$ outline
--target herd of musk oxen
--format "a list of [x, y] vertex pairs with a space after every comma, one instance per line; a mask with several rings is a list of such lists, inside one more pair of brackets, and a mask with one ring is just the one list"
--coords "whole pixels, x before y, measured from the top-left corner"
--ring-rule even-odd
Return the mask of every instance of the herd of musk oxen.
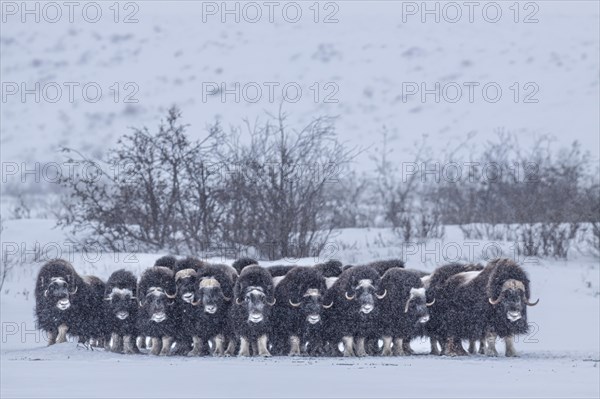
[[[527, 306], [535, 306], [539, 300], [531, 303], [529, 279], [521, 267], [509, 259], [496, 259], [483, 266], [479, 264], [450, 264], [439, 267], [431, 274], [406, 268], [401, 260], [379, 261], [364, 265], [345, 266], [334, 260], [312, 266], [282, 266], [262, 267], [253, 259], [245, 258], [235, 261], [232, 266], [206, 263], [195, 258], [177, 259], [170, 255], [159, 259], [138, 278], [127, 270], [115, 270], [106, 283], [96, 277], [79, 275], [70, 263], [59, 259], [48, 262], [40, 270], [35, 288], [38, 326], [47, 332], [50, 345], [66, 341], [69, 334], [88, 347], [98, 346], [114, 352], [132, 354], [147, 350], [154, 355], [222, 356], [227, 355], [252, 356], [288, 355], [330, 356], [405, 355], [413, 354], [410, 344], [413, 337], [430, 337], [432, 354], [458, 356], [477, 352], [492, 356], [497, 356], [495, 345], [497, 337], [505, 339], [506, 356], [516, 356], [512, 336], [528, 332]], [[468, 353], [463, 346], [463, 340], [469, 342]]]

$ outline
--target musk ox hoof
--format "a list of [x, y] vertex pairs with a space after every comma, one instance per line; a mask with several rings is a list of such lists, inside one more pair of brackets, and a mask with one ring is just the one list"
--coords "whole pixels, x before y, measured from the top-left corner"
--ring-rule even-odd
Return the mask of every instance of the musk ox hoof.
[[190, 351], [187, 354], [188, 357], [193, 357], [200, 356], [200, 352], [194, 349]]
[[519, 356], [516, 352], [512, 351], [507, 351], [505, 354], [506, 357], [519, 357]]
[[498, 355], [498, 353], [496, 349], [494, 348], [490, 348], [485, 350], [485, 355], [491, 357], [497, 357]]

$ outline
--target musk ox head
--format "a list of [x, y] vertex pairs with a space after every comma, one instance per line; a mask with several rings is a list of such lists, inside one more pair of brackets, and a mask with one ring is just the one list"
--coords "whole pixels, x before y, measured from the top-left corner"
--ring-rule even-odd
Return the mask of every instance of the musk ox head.
[[202, 306], [204, 313], [211, 315], [215, 314], [233, 299], [233, 282], [230, 271], [227, 270], [230, 266], [222, 265], [209, 265], [198, 275], [195, 287], [195, 299], [194, 306]]
[[505, 315], [510, 322], [514, 322], [526, 318], [526, 306], [534, 306], [538, 304], [539, 299], [534, 302], [530, 302], [529, 280], [522, 268], [512, 261], [508, 259], [498, 259], [489, 263], [492, 270], [487, 288], [488, 298], [489, 303], [493, 306], [496, 312]]
[[157, 323], [161, 323], [169, 318], [170, 308], [174, 303], [173, 299], [174, 299], [176, 295], [169, 295], [160, 287], [150, 287], [148, 290], [146, 295], [142, 301], [140, 301], [140, 305], [146, 314], [147, 318]]
[[61, 259], [57, 259], [48, 262], [42, 267], [38, 276], [36, 287], [36, 294], [38, 299], [54, 306], [61, 311], [65, 311], [71, 307], [73, 298], [77, 294], [78, 288], [78, 284], [81, 280], [75, 271], [71, 264]]
[[276, 289], [276, 297], [288, 303], [281, 304], [295, 310], [309, 325], [316, 325], [322, 322], [322, 317], [323, 309], [327, 309], [333, 307], [333, 302], [324, 303], [324, 295], [327, 289], [325, 278], [319, 270], [315, 268], [303, 267], [296, 267], [289, 272], [284, 279]]
[[183, 302], [191, 304], [194, 302], [195, 289], [197, 273], [194, 269], [185, 269], [177, 272], [175, 275], [177, 298]]
[[239, 275], [245, 267], [252, 265], [258, 265], [258, 261], [252, 258], [246, 257], [242, 257], [244, 258], [240, 258], [233, 262], [232, 266], [236, 271]]
[[259, 323], [268, 320], [272, 307], [275, 303], [273, 280], [269, 272], [260, 266], [251, 265], [244, 268], [237, 281], [234, 289], [235, 305], [243, 307], [247, 318], [248, 323]]
[[163, 256], [156, 260], [154, 266], [161, 267], [165, 267], [174, 270], [177, 260], [174, 256], [170, 255], [165, 255], [167, 256]]
[[173, 271], [165, 267], [153, 267], [148, 269], [143, 273], [139, 283], [137, 291], [139, 304], [148, 319], [158, 323], [165, 321], [169, 316], [171, 307], [177, 295]]
[[356, 266], [347, 270], [348, 277], [344, 295], [345, 300], [354, 302], [361, 315], [367, 315], [376, 310], [376, 300], [385, 298], [387, 291], [379, 292], [380, 277], [377, 271], [368, 266]]
[[136, 312], [137, 303], [136, 290], [136, 286], [137, 282], [135, 277], [132, 273], [122, 269], [114, 272], [108, 280], [104, 294], [104, 298], [109, 314], [114, 316], [119, 320], [125, 320], [133, 317]]
[[432, 306], [435, 303], [435, 299], [428, 303], [426, 300], [426, 291], [424, 287], [420, 287], [416, 288], [410, 288], [409, 294], [404, 307], [404, 313], [410, 315], [420, 324], [428, 322], [430, 318], [428, 307]]

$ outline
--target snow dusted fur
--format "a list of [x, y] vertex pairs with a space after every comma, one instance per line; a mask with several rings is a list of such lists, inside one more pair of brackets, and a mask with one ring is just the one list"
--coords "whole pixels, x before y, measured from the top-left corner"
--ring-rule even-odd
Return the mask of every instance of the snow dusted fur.
[[175, 256], [170, 255], [166, 255], [161, 257], [156, 260], [154, 266], [157, 266], [166, 267], [174, 271], [177, 260]]
[[388, 260], [384, 260], [372, 262], [367, 265], [374, 268], [382, 277], [387, 270], [394, 268], [405, 268], [405, 262], [399, 259], [392, 259]]
[[130, 354], [139, 352], [135, 344], [135, 340], [138, 334], [136, 325], [138, 309], [137, 290], [137, 279], [132, 273], [123, 269], [120, 269], [112, 273], [107, 282], [104, 294], [104, 324], [107, 330], [107, 339], [112, 338], [112, 347], [111, 348], [113, 352]]
[[95, 277], [81, 278], [70, 263], [61, 259], [55, 259], [48, 262], [41, 268], [37, 278], [35, 290], [36, 304], [35, 311], [38, 327], [48, 333], [48, 345], [65, 342], [67, 338], [67, 334], [79, 337], [79, 342], [85, 342], [91, 338], [103, 338], [101, 319], [102, 297], [104, 290], [104, 285], [101, 280]]
[[326, 278], [334, 277], [338, 277], [342, 272], [342, 264], [340, 261], [332, 259], [324, 263], [314, 265], [314, 268], [319, 272]]
[[432, 350], [432, 354], [440, 354], [437, 344], [438, 341], [444, 351], [446, 344], [447, 330], [448, 326], [444, 324], [446, 320], [443, 313], [446, 311], [446, 306], [437, 298], [448, 296], [447, 289], [445, 285], [446, 281], [453, 276], [459, 273], [475, 271], [481, 271], [484, 267], [479, 264], [470, 264], [452, 263], [438, 268], [429, 276], [429, 280], [426, 289], [427, 301], [430, 302], [435, 298], [435, 303], [429, 308], [430, 318], [429, 322], [425, 325], [425, 332], [430, 337]]
[[305, 353], [312, 356], [322, 354], [323, 298], [327, 290], [324, 276], [318, 269], [311, 267], [295, 267], [285, 275], [283, 279], [275, 288], [276, 303], [273, 308], [273, 350], [275, 355], [299, 355]]
[[[194, 323], [192, 333], [194, 337], [194, 346], [193, 351], [189, 353], [190, 356], [208, 354], [208, 341], [213, 339], [213, 355], [220, 356], [227, 354], [232, 356], [235, 347], [233, 333], [228, 318], [229, 312], [234, 296], [233, 292], [235, 283], [237, 279], [237, 273], [231, 266], [220, 264], [207, 264], [196, 275], [194, 290], [193, 317]], [[229, 341], [230, 345], [226, 354], [224, 346], [225, 340]]]
[[144, 271], [140, 279], [137, 290], [140, 307], [138, 314], [137, 326], [140, 335], [144, 336], [151, 337], [153, 342], [151, 353], [154, 355], [168, 355], [177, 329], [175, 314], [174, 299], [176, 295], [176, 289], [173, 271], [165, 267], [152, 267]]
[[[466, 354], [461, 344], [461, 339], [478, 340], [486, 339], [486, 353], [492, 356], [497, 354], [493, 343], [497, 334], [506, 339], [507, 345], [506, 356], [516, 356], [512, 342], [512, 337], [517, 334], [524, 334], [528, 331], [527, 318], [527, 306], [529, 291], [529, 280], [522, 268], [509, 259], [497, 259], [492, 261], [480, 272], [464, 272], [452, 275], [439, 287], [436, 293], [436, 305], [439, 300], [439, 323], [445, 326], [440, 337], [446, 342], [444, 354], [453, 356]], [[497, 305], [490, 304], [491, 300], [498, 300]], [[511, 281], [519, 281], [520, 285], [511, 284]], [[514, 321], [508, 316], [514, 315]]]
[[[413, 353], [409, 345], [412, 338], [423, 334], [423, 325], [429, 321], [429, 316], [424, 285], [421, 279], [421, 272], [394, 267], [387, 270], [381, 280], [381, 289], [387, 290], [387, 294], [381, 301], [382, 336], [384, 340], [383, 355], [408, 355]], [[393, 352], [390, 344], [394, 343]]]
[[200, 269], [207, 264], [199, 259], [192, 257], [187, 257], [183, 259], [177, 260], [173, 268], [174, 274], [182, 270], [191, 269], [197, 272]]
[[258, 261], [252, 258], [246, 257], [242, 257], [244, 258], [240, 258], [233, 262], [232, 266], [236, 271], [238, 275], [240, 275], [242, 270], [246, 267], [252, 265], [258, 265]]
[[234, 301], [231, 305], [229, 315], [233, 330], [240, 343], [239, 356], [250, 356], [250, 346], [257, 348], [253, 355], [270, 356], [268, 341], [272, 329], [271, 310], [275, 303], [273, 279], [267, 270], [257, 265], [251, 265], [243, 268], [234, 288]]
[[380, 301], [377, 295], [384, 295], [379, 291], [380, 279], [379, 273], [373, 268], [367, 265], [350, 267], [342, 273], [332, 287], [327, 291], [324, 301], [327, 305], [333, 302], [332, 307], [324, 311], [326, 323], [324, 330], [324, 339], [329, 343], [330, 353], [336, 355], [337, 345], [341, 340], [344, 344], [344, 356], [367, 356], [364, 343], [365, 339], [373, 336], [380, 335], [381, 328], [379, 315]]
[[276, 277], [281, 277], [285, 276], [288, 272], [295, 268], [297, 266], [291, 265], [275, 265], [267, 267], [266, 268], [274, 279]]

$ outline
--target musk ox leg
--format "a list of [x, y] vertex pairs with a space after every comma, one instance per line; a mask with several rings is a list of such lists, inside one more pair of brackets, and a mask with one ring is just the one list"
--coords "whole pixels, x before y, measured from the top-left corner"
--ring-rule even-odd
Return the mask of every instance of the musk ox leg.
[[193, 336], [192, 339], [193, 340], [192, 349], [187, 354], [187, 356], [193, 357], [194, 356], [199, 356], [201, 355], [201, 351], [203, 344], [203, 340], [198, 336]]
[[402, 346], [402, 348], [405, 354], [408, 355], [414, 355], [414, 351], [412, 349], [410, 345], [411, 340], [409, 339], [403, 339]]
[[124, 335], [123, 338], [124, 353], [127, 354], [138, 354], [140, 353], [138, 349], [132, 336], [130, 335]]
[[395, 338], [393, 344], [394, 342], [393, 349], [393, 355], [396, 356], [405, 356], [406, 354], [404, 351], [402, 338]]
[[365, 337], [361, 337], [356, 340], [355, 355], [360, 357], [364, 357], [368, 355], [366, 351], [365, 344]]
[[392, 337], [390, 336], [384, 336], [383, 339], [383, 347], [381, 355], [384, 356], [391, 356], [392, 354]]
[[220, 357], [224, 355], [224, 336], [220, 334], [214, 337], [214, 345], [213, 356], [215, 356]]
[[261, 356], [265, 357], [269, 357], [272, 355], [271, 354], [268, 349], [268, 336], [266, 335], [262, 335], [257, 339], [257, 343], [258, 355]]
[[456, 338], [449, 338], [446, 343], [446, 345], [444, 349], [443, 354], [449, 356], [467, 356], [468, 354], [463, 348], [461, 340]]
[[256, 356], [258, 353], [258, 347], [256, 342], [252, 342], [251, 345], [251, 355]]
[[63, 343], [67, 341], [67, 333], [69, 328], [68, 327], [66, 324], [61, 324], [58, 328], [58, 334], [56, 339], [56, 343]]
[[430, 354], [433, 355], [441, 355], [441, 352], [438, 346], [438, 340], [434, 338], [430, 337], [430, 342], [431, 350]]
[[119, 353], [123, 352], [123, 342], [122, 338], [119, 334], [113, 333], [112, 336], [112, 352]]
[[228, 343], [227, 349], [225, 351], [225, 356], [235, 356], [236, 342], [234, 338], [231, 338]]
[[48, 338], [48, 346], [53, 345], [56, 343], [57, 335], [57, 331], [55, 331], [51, 330], [47, 332]]
[[485, 340], [483, 339], [482, 338], [479, 342], [479, 348], [478, 353], [482, 355], [486, 354], [485, 353]]
[[248, 340], [244, 337], [240, 337], [240, 347], [239, 351], [238, 356], [250, 356], [250, 349]]
[[505, 356], [508, 357], [517, 357], [518, 355], [515, 348], [514, 343], [514, 336], [508, 336], [504, 338], [505, 344]]
[[497, 335], [491, 332], [487, 334], [486, 339], [485, 351], [485, 355], [494, 357], [498, 356], [498, 353], [495, 346], [496, 342]]
[[170, 354], [171, 347], [173, 342], [173, 337], [168, 336], [164, 336], [162, 339], [162, 348], [160, 352], [160, 356], [166, 356]]
[[471, 354], [475, 354], [477, 349], [476, 346], [476, 340], [472, 339], [470, 339], [469, 342], [468, 353]]
[[146, 337], [144, 336], [139, 336], [137, 337], [136, 338], [136, 344], [138, 349], [145, 349], [147, 348], [146, 343]]
[[343, 355], [345, 357], [354, 357], [355, 355], [353, 345], [354, 347], [354, 338], [351, 336], [345, 336], [341, 338], [343, 343], [344, 348]]
[[289, 337], [290, 345], [290, 351], [288, 355], [289, 356], [297, 356], [301, 355], [300, 346], [300, 338], [297, 336], [293, 335]]
[[158, 356], [161, 352], [162, 344], [162, 340], [159, 338], [152, 337], [152, 347], [150, 353], [153, 355]]

